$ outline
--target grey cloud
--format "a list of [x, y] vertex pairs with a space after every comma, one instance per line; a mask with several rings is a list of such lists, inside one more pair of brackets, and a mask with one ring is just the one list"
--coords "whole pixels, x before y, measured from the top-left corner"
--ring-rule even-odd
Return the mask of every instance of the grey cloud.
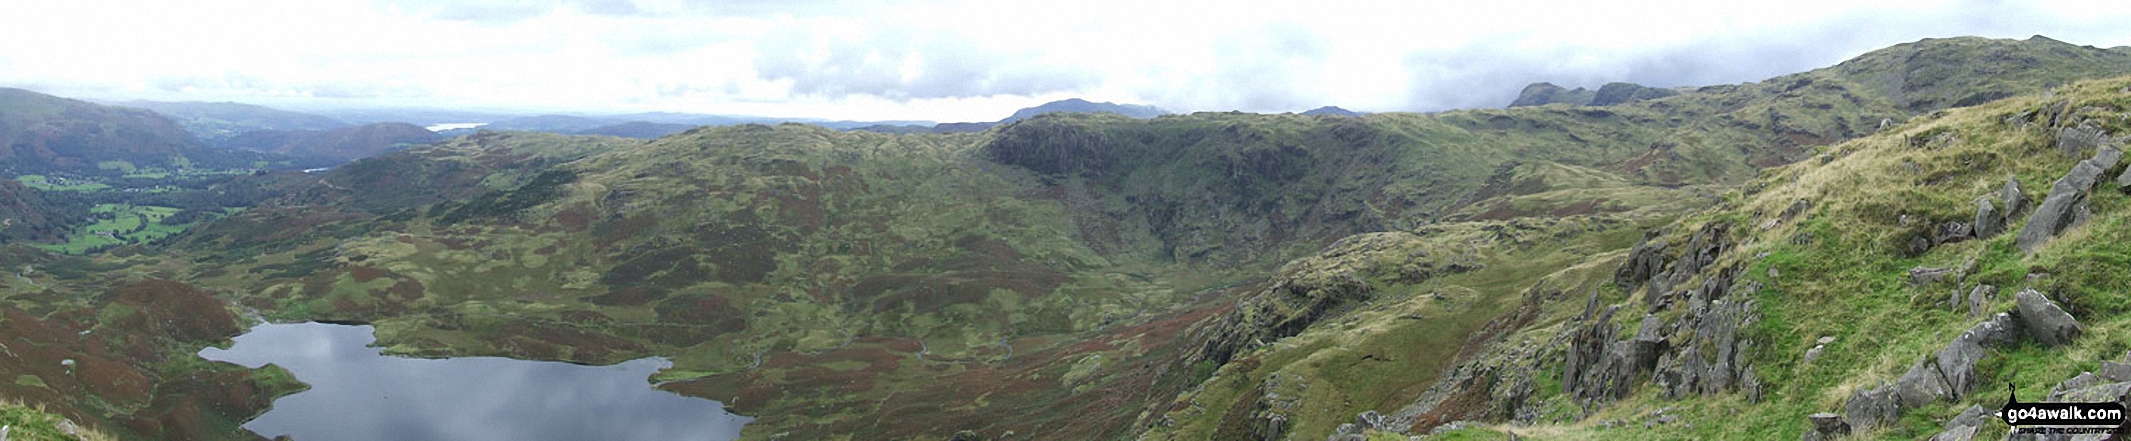
[[[817, 36], [800, 29], [789, 29], [757, 42], [754, 68], [763, 80], [791, 80], [794, 94], [836, 97], [866, 95], [898, 100], [997, 95], [1033, 95], [1078, 89], [1098, 82], [1096, 75], [1067, 66], [1049, 65], [1035, 54], [989, 50], [970, 42], [966, 36], [936, 31], [909, 29], [873, 29], [854, 40], [829, 38], [817, 47]], [[905, 78], [905, 64], [913, 64], [915, 74]]]
[[1217, 98], [1217, 110], [1234, 109], [1268, 111], [1308, 108], [1324, 105], [1319, 91], [1297, 88], [1319, 84], [1309, 77], [1319, 74], [1318, 70], [1330, 53], [1329, 48], [1308, 29], [1283, 22], [1222, 39], [1214, 48], [1216, 59], [1221, 60], [1216, 83], [1196, 85], [1197, 92], [1209, 94]]

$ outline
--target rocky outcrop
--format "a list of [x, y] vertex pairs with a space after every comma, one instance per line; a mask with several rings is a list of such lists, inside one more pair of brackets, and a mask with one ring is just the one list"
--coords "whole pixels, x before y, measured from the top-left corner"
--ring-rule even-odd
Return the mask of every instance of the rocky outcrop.
[[1945, 424], [1941, 432], [1931, 437], [1928, 441], [1968, 441], [1973, 439], [1976, 433], [1990, 415], [1990, 412], [1977, 405], [1972, 405]]
[[2122, 382], [2131, 380], [2131, 357], [2127, 357], [2127, 362], [2105, 361], [2100, 364], [2097, 370], [2100, 377], [2111, 381]]
[[1847, 422], [1859, 431], [1866, 431], [1880, 424], [1895, 420], [1903, 410], [1920, 408], [1942, 399], [1963, 399], [1973, 393], [1979, 385], [1977, 365], [1987, 353], [1987, 348], [2012, 344], [2019, 339], [2023, 324], [2009, 314], [1999, 313], [1992, 318], [1978, 323], [1933, 354], [1916, 361], [1894, 384], [1883, 384], [1877, 388], [1857, 391], [1845, 406]]
[[1922, 286], [1937, 283], [1945, 280], [1953, 276], [1954, 270], [1950, 268], [1924, 267], [1911, 268], [1907, 273], [1908, 284], [1915, 286]]
[[1879, 387], [1867, 390], [1859, 390], [1845, 403], [1845, 421], [1857, 432], [1868, 431], [1884, 423], [1893, 421], [1900, 415], [1900, 402], [1896, 394], [1896, 385], [1882, 383]]
[[1520, 92], [1518, 97], [1507, 107], [1518, 107], [1535, 106], [1558, 103], [1573, 105], [1589, 105], [1594, 97], [1596, 92], [1582, 88], [1571, 90], [1546, 82], [1540, 82], [1528, 85]]
[[1713, 394], [1731, 390], [1744, 385], [1749, 368], [1745, 363], [1745, 355], [1752, 347], [1752, 341], [1739, 338], [1739, 330], [1752, 324], [1755, 319], [1753, 300], [1738, 301], [1737, 297], [1730, 301], [1716, 300], [1704, 311], [1692, 311], [1683, 317], [1682, 327], [1693, 331], [1677, 333], [1672, 345], [1678, 348], [1663, 355], [1658, 363], [1656, 380], [1668, 397], [1676, 399], [1698, 394]]
[[1971, 290], [1965, 298], [1965, 301], [1957, 302], [1954, 309], [1958, 312], [1964, 304], [1971, 319], [1980, 318], [1983, 314], [1983, 308], [1991, 298], [1994, 298], [1998, 291], [1996, 287], [1986, 284], [1980, 284]]
[[2027, 207], [2028, 199], [2015, 176], [2009, 176], [2006, 182], [1999, 191], [2000, 201], [2003, 205], [2003, 216], [2009, 218], [2023, 214]]
[[1633, 247], [1629, 253], [1628, 259], [1616, 273], [1615, 283], [1622, 288], [1631, 290], [1654, 277], [1662, 270], [1667, 246], [1666, 241], [1661, 237], [1649, 238]]
[[1606, 106], [1660, 98], [1676, 95], [1679, 93], [1670, 89], [1654, 88], [1632, 83], [1620, 82], [1612, 82], [1604, 85], [1596, 92], [1589, 105], [1598, 106]]
[[1634, 337], [1624, 340], [1615, 340], [1622, 330], [1620, 325], [1611, 321], [1621, 306], [1608, 307], [1602, 314], [1593, 317], [1591, 309], [1596, 307], [1596, 293], [1582, 316], [1584, 323], [1571, 337], [1570, 350], [1564, 364], [1564, 390], [1570, 391], [1579, 402], [1591, 403], [1604, 402], [1624, 397], [1654, 368], [1665, 343], [1659, 335], [1662, 320], [1648, 315]]
[[[1631, 250], [1629, 258], [1616, 273], [1615, 281], [1629, 287], [1648, 280], [1644, 303], [1651, 313], [1645, 314], [1633, 335], [1625, 337], [1623, 326], [1612, 321], [1622, 306], [1610, 306], [1600, 313], [1596, 293], [1568, 332], [1567, 357], [1564, 366], [1564, 389], [1586, 407], [1626, 396], [1643, 378], [1651, 378], [1672, 398], [1742, 390], [1756, 398], [1761, 388], [1746, 361], [1754, 343], [1740, 337], [1740, 329], [1750, 326], [1758, 318], [1751, 294], [1759, 289], [1758, 283], [1739, 281], [1737, 264], [1724, 268], [1714, 268], [1725, 251], [1732, 247], [1726, 224], [1710, 223], [1693, 232], [1674, 263], [1665, 264], [1667, 245], [1662, 238], [1653, 237]], [[1654, 313], [1675, 308], [1682, 312], [1672, 321]]]
[[2120, 191], [2131, 191], [2131, 168], [2128, 168], [2114, 180], [2117, 188]]
[[2083, 332], [2083, 328], [2073, 317], [2040, 293], [2032, 289], [2026, 289], [2015, 295], [2021, 324], [2031, 338], [2047, 346], [2056, 346], [2068, 344]]
[[1978, 238], [1988, 239], [2002, 232], [2004, 215], [1999, 212], [1988, 196], [1979, 196], [1974, 200], [1977, 207], [1976, 213], [1971, 224], [1973, 234]]
[[2063, 177], [2054, 182], [2050, 191], [2018, 234], [2016, 244], [2025, 252], [2031, 253], [2057, 234], [2076, 224], [2078, 208], [2082, 208], [2089, 191], [2093, 189], [2104, 172], [2115, 165], [2120, 155], [2114, 148], [2104, 147], [2092, 158], [2080, 162]]
[[1803, 435], [1802, 440], [1807, 441], [1818, 441], [1831, 440], [1848, 435], [1851, 431], [1850, 425], [1843, 420], [1843, 418], [1833, 413], [1822, 413], [1809, 414], [1808, 419], [1812, 427]]
[[2116, 145], [2114, 140], [2109, 137], [2107, 133], [2089, 122], [2075, 127], [2066, 127], [2060, 128], [2056, 138], [2055, 146], [2060, 151], [2070, 155], [2082, 155], [2086, 152], [2100, 147]]

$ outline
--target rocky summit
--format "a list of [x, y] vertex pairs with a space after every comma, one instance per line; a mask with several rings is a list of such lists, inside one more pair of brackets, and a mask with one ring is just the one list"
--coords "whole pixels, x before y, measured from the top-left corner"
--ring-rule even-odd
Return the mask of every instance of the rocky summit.
[[1917, 41], [1867, 53], [1834, 66], [1742, 84], [1657, 88], [1616, 81], [1592, 90], [1533, 83], [1509, 107], [1431, 112], [1186, 113], [1071, 99], [964, 130], [837, 130], [813, 124], [570, 126], [584, 135], [470, 128], [449, 139], [410, 124], [334, 125], [276, 113], [279, 122], [231, 122], [262, 110], [187, 105], [193, 131], [155, 113], [0, 89], [0, 167], [14, 172], [0, 190], [0, 360], [0, 417], [44, 433], [75, 427], [114, 439], [255, 439], [242, 425], [305, 385], [276, 365], [253, 369], [194, 357], [262, 321], [370, 324], [384, 353], [414, 357], [492, 356], [603, 365], [656, 356], [672, 363], [653, 377], [657, 389], [717, 401], [746, 418], [742, 439], [1147, 439], [1151, 440], [1614, 439], [1998, 439], [2013, 429], [1986, 414], [2007, 404], [2003, 384], [2022, 402], [2122, 401], [2131, 378], [2130, 238], [2131, 49], [1966, 37]]

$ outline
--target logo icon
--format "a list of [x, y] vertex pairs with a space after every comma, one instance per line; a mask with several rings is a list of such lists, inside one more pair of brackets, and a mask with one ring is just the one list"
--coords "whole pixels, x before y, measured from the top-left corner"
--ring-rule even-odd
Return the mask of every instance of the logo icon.
[[2008, 383], [2008, 402], [1996, 415], [2011, 426], [2104, 426], [2115, 427], [2125, 424], [2125, 406], [2116, 402], [2098, 402], [2024, 403], [2019, 401], [2013, 384]]

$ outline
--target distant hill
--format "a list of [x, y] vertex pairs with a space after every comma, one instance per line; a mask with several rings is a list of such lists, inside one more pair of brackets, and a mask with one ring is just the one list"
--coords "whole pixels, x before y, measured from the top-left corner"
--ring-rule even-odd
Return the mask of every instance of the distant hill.
[[556, 133], [572, 133], [619, 124], [627, 121], [601, 118], [564, 115], [540, 115], [535, 116], [512, 118], [491, 122], [480, 129], [499, 130], [532, 131]]
[[256, 154], [213, 150], [202, 144], [176, 123], [149, 110], [107, 106], [19, 89], [0, 88], [0, 171], [10, 175], [52, 172], [102, 173], [99, 163], [123, 161], [141, 167], [165, 165], [212, 168], [248, 168], [265, 157]]
[[1163, 115], [1169, 113], [1156, 107], [1144, 105], [1117, 104], [1105, 102], [1091, 102], [1076, 98], [1047, 103], [1034, 107], [1022, 109], [997, 123], [1006, 124], [1043, 114], [1059, 112], [1080, 113], [1113, 113], [1138, 119], [1145, 119]]
[[217, 143], [224, 148], [274, 153], [297, 157], [325, 159], [335, 163], [374, 156], [415, 144], [425, 144], [439, 140], [442, 136], [415, 125], [404, 123], [374, 123], [360, 126], [321, 131], [304, 130], [286, 131], [260, 131], [248, 133]]
[[641, 120], [580, 131], [575, 133], [581, 135], [598, 135], [645, 139], [654, 139], [685, 131], [700, 126], [687, 124], [642, 122]]
[[[1861, 92], [1886, 99], [1908, 112], [1925, 112], [1947, 108], [1972, 106], [2020, 94], [2033, 93], [2079, 80], [2116, 75], [2131, 65], [2131, 47], [2103, 48], [2075, 45], [2037, 35], [2024, 40], [2006, 40], [1969, 37], [1926, 39], [1873, 51], [1828, 68], [1815, 71], [1858, 85]], [[1735, 86], [1714, 86], [1697, 89], [1663, 89], [1622, 82], [1609, 83], [1597, 90], [1569, 89], [1546, 82], [1528, 84], [1507, 107], [1522, 107], [1555, 104], [1606, 106], [1712, 90], [1728, 90]]]
[[[1077, 98], [1048, 102], [1034, 107], [1020, 109], [1008, 117], [995, 122], [977, 122], [941, 123], [933, 126], [932, 133], [969, 133], [985, 131], [995, 126], [1002, 125], [1049, 113], [1113, 113], [1137, 119], [1148, 119], [1170, 113], [1152, 106], [1142, 105], [1119, 104], [1104, 102], [1092, 102]], [[888, 130], [871, 130], [895, 133], [900, 129], [889, 127], [882, 127]]]
[[1335, 106], [1324, 106], [1317, 108], [1302, 112], [1301, 115], [1310, 116], [1361, 116], [1365, 114], [1356, 112]]
[[1580, 87], [1572, 90], [1547, 82], [1540, 82], [1528, 85], [1522, 90], [1517, 98], [1510, 103], [1507, 107], [1524, 107], [1558, 103], [1573, 105], [1589, 105], [1596, 92]]
[[341, 109], [319, 110], [311, 112], [330, 117], [353, 124], [364, 124], [382, 122], [401, 122], [424, 126], [448, 123], [482, 123], [499, 121], [514, 118], [522, 115], [487, 112], [418, 108], [360, 108], [358, 109]]
[[147, 109], [162, 115], [178, 123], [194, 136], [210, 143], [249, 132], [265, 130], [326, 130], [347, 127], [352, 125], [330, 117], [282, 110], [261, 106], [228, 102], [163, 102], [134, 100], [115, 104], [120, 106]]
[[2106, 49], [2071, 44], [2037, 35], [2024, 40], [2003, 40], [1969, 37], [1922, 40], [1881, 49], [1840, 63], [1827, 70], [1913, 112], [1922, 112], [1953, 107], [1966, 107], [2016, 95], [2037, 92], [2083, 79], [2114, 75], [2131, 66], [2131, 46]]
[[1528, 85], [1508, 107], [1522, 107], [1555, 104], [1606, 106], [1666, 97], [1681, 93], [1675, 90], [1651, 87], [1625, 82], [1616, 82], [1606, 84], [1596, 91], [1585, 89], [1580, 87], [1572, 90], [1545, 82]]

